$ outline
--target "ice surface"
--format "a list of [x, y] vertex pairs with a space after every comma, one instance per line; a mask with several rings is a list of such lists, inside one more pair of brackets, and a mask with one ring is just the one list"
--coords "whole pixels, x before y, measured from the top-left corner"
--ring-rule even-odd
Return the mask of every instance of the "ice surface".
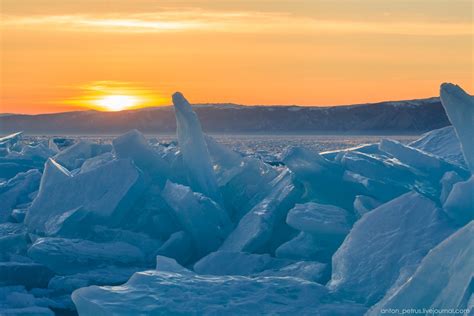
[[177, 136], [180, 150], [189, 175], [189, 181], [191, 188], [195, 191], [202, 193], [218, 203], [222, 204], [222, 198], [219, 191], [212, 164], [211, 159], [198, 117], [193, 110], [191, 106], [181, 93], [177, 92], [172, 97], [175, 110], [177, 126]]
[[393, 140], [387, 139], [382, 139], [379, 146], [380, 150], [390, 154], [402, 162], [412, 167], [423, 170], [428, 171], [437, 171], [443, 167], [443, 161], [436, 157], [420, 150], [409, 146], [404, 145], [399, 142]]
[[111, 152], [107, 152], [85, 160], [81, 167], [79, 172], [82, 173], [88, 172], [101, 166], [110, 161], [114, 158], [113, 154]]
[[310, 202], [303, 204], [298, 204], [292, 209], [288, 213], [286, 221], [290, 226], [298, 230], [310, 233], [324, 235], [345, 235], [349, 232], [351, 225], [348, 219], [347, 211], [341, 208], [331, 205], [320, 204], [312, 202]]
[[57, 275], [50, 280], [48, 284], [48, 288], [58, 292], [72, 293], [75, 290], [82, 287], [86, 287], [92, 285], [117, 285], [125, 283], [134, 273], [143, 269], [142, 267], [118, 267], [110, 266], [106, 268], [94, 269], [81, 273], [63, 276], [61, 275]]
[[124, 242], [97, 243], [90, 241], [78, 239], [69, 239], [45, 237], [47, 238], [38, 238], [28, 250], [28, 256], [35, 260], [36, 262], [41, 263], [48, 267], [55, 272], [61, 274], [68, 274], [90, 270], [110, 265], [138, 265], [143, 264], [145, 260], [144, 255], [141, 250], [136, 247]]
[[428, 252], [454, 230], [433, 201], [415, 192], [410, 192], [382, 205], [368, 213], [355, 223], [353, 228], [333, 257], [332, 262], [332, 278], [329, 284], [329, 288], [359, 302], [371, 305], [383, 297], [385, 293], [396, 281], [405, 280]]
[[392, 181], [388, 178], [384, 178], [379, 180], [372, 179], [351, 171], [346, 170], [344, 173], [343, 178], [345, 181], [351, 183], [358, 188], [357, 192], [358, 194], [354, 196], [354, 200], [357, 195], [369, 195], [373, 197], [382, 202], [386, 202], [403, 194], [408, 191], [407, 184], [397, 183]]
[[233, 151], [218, 143], [212, 138], [207, 135], [206, 140], [211, 157], [218, 184], [224, 200], [224, 205], [233, 219], [238, 221], [246, 214], [270, 192], [272, 188], [271, 181], [278, 175], [278, 171], [259, 159], [249, 157], [245, 157]]
[[436, 247], [430, 251], [420, 264], [412, 277], [399, 287], [395, 288], [367, 314], [371, 316], [380, 315], [381, 309], [427, 309], [431, 308], [440, 310], [445, 309], [464, 309], [468, 308], [468, 299], [472, 297], [473, 291], [472, 285], [474, 278], [474, 221], [471, 222], [445, 240]]
[[361, 195], [357, 195], [354, 200], [353, 207], [358, 217], [362, 217], [365, 214], [369, 212], [379, 206], [381, 203], [375, 199], [369, 196]]
[[85, 173], [80, 173], [66, 180], [62, 172], [51, 163], [51, 171], [55, 169], [53, 177], [61, 177], [63, 181], [53, 181], [41, 190], [31, 206], [26, 216], [25, 221], [30, 231], [37, 232], [58, 231], [68, 217], [79, 212], [97, 219], [115, 223], [121, 220], [125, 212], [139, 196], [143, 186], [143, 180], [139, 172], [130, 160], [114, 160], [100, 167]]
[[324, 284], [330, 277], [328, 265], [323, 263], [311, 261], [300, 261], [293, 263], [279, 269], [269, 269], [262, 272], [257, 275], [262, 276], [268, 276], [287, 277], [291, 277], [298, 278], [314, 282], [321, 284]]
[[10, 151], [6, 158], [13, 159], [29, 160], [33, 161], [44, 162], [48, 158], [52, 156], [56, 153], [43, 143], [39, 143], [37, 144], [29, 145], [25, 145], [21, 147], [20, 151]]
[[10, 316], [18, 315], [19, 316], [27, 315], [42, 316], [52, 316], [54, 315], [53, 311], [46, 307], [47, 303], [43, 302], [39, 299], [35, 298], [32, 294], [28, 293], [24, 287], [20, 286], [7, 286], [5, 287], [0, 287], [0, 311], [1, 315]]
[[448, 126], [443, 128], [424, 133], [421, 138], [409, 144], [412, 147], [437, 156], [442, 158], [450, 162], [464, 167], [466, 164], [462, 153], [460, 144], [453, 126]]
[[54, 156], [54, 160], [68, 169], [71, 170], [81, 167], [85, 160], [96, 156], [104, 153], [110, 151], [112, 146], [108, 144], [99, 144], [93, 143], [89, 141], [80, 141], [75, 144], [67, 148]]
[[[275, 252], [276, 257], [298, 260], [314, 260], [322, 262], [329, 262], [334, 251], [333, 247], [333, 243], [327, 242], [312, 234], [304, 232], [300, 232], [297, 236], [279, 246]], [[339, 244], [340, 240], [338, 240]]]
[[13, 178], [4, 183], [0, 183], [0, 199], [1, 203], [0, 208], [0, 223], [5, 222], [10, 216], [13, 209], [18, 205], [30, 201], [28, 195], [38, 189], [42, 173], [35, 169], [32, 169], [23, 173], [19, 173]]
[[[200, 314], [217, 315], [228, 314], [235, 315], [258, 314], [312, 314], [316, 311], [324, 315], [331, 311], [333, 315], [343, 314], [350, 310], [355, 314], [363, 314], [364, 308], [360, 306], [341, 302], [332, 304], [322, 303], [327, 301], [329, 294], [324, 287], [316, 283], [297, 278], [287, 277], [258, 277], [252, 278], [241, 276], [215, 276], [197, 275], [167, 260], [164, 265], [157, 264], [158, 271], [148, 271], [136, 273], [126, 284], [118, 287], [100, 287], [94, 286], [80, 289], [75, 291], [72, 296], [73, 300], [77, 307], [79, 314], [89, 315], [134, 314]], [[159, 288], [159, 294], [154, 290]]]
[[193, 192], [189, 187], [173, 183], [168, 181], [162, 193], [163, 197], [170, 206], [173, 211], [175, 216], [182, 227], [192, 238], [195, 244], [197, 252], [197, 256], [200, 257], [208, 253], [217, 249], [228, 235], [231, 229], [231, 222], [225, 210], [220, 207], [217, 203], [200, 193]]
[[294, 184], [292, 174], [287, 168], [276, 178], [272, 182], [273, 189], [267, 197], [266, 197], [243, 217], [235, 228], [225, 241], [220, 250], [226, 251], [261, 252], [272, 252], [276, 247], [278, 242], [282, 239], [288, 238], [284, 228], [280, 229], [285, 223], [285, 219], [288, 211], [292, 208], [301, 194], [300, 188]]
[[455, 130], [461, 145], [462, 150], [466, 163], [472, 172], [474, 172], [474, 143], [473, 138], [474, 130], [473, 132], [474, 120], [474, 97], [469, 95], [457, 85], [446, 83], [442, 83], [440, 90], [440, 95], [441, 101], [446, 111], [447, 115]]
[[39, 191], [45, 191], [48, 185], [55, 184], [65, 181], [71, 178], [72, 176], [70, 172], [50, 157], [46, 162], [43, 171], [39, 188]]
[[23, 132], [17, 132], [12, 134], [4, 136], [5, 137], [0, 137], [0, 147], [4, 147], [8, 148], [13, 145], [17, 143], [22, 137], [23, 136]]
[[332, 204], [347, 208], [351, 206], [352, 201], [353, 189], [352, 185], [347, 183], [343, 183], [343, 170], [339, 164], [330, 161], [318, 154], [304, 148], [298, 147], [293, 147], [283, 154], [282, 162], [295, 174], [297, 180], [303, 183], [305, 187], [305, 194], [304, 198], [308, 200], [314, 200], [324, 204]]
[[123, 242], [136, 247], [142, 251], [145, 256], [147, 262], [154, 262], [158, 250], [162, 245], [162, 241], [158, 239], [153, 238], [146, 234], [141, 232], [137, 232], [119, 228], [110, 228], [100, 225], [96, 225], [91, 227], [87, 235], [87, 239], [100, 243], [117, 242]]
[[50, 280], [54, 275], [54, 273], [44, 265], [32, 262], [0, 262], [0, 286], [13, 285], [21, 285], [27, 288], [43, 288], [47, 287]]
[[462, 181], [464, 179], [458, 175], [455, 171], [449, 171], [444, 174], [440, 181], [441, 186], [440, 201], [443, 205], [444, 204], [446, 200], [454, 185], [458, 182]]
[[182, 264], [186, 264], [196, 256], [193, 241], [189, 234], [183, 231], [179, 231], [172, 234], [166, 242], [158, 249], [157, 254], [161, 256], [164, 256], [175, 259], [178, 263]]
[[[346, 170], [344, 173], [344, 179], [355, 184], [362, 185], [369, 194], [378, 200], [383, 202], [388, 201], [408, 191], [413, 187], [416, 177], [408, 166], [382, 156], [366, 154], [355, 151], [353, 152], [345, 152], [341, 158], [341, 164]], [[351, 205], [353, 200], [350, 200]]]
[[217, 251], [210, 254], [198, 261], [194, 266], [194, 271], [200, 274], [213, 275], [247, 275], [256, 274], [265, 270], [274, 269], [278, 269], [288, 265], [293, 262], [288, 260], [276, 259], [267, 254], [253, 254], [242, 252], [237, 252]]
[[245, 157], [239, 165], [231, 169], [226, 170], [227, 172], [220, 178], [222, 185], [220, 188], [224, 199], [224, 204], [229, 211], [232, 218], [236, 221], [238, 221], [270, 193], [273, 189], [273, 180], [278, 176], [279, 172], [274, 168], [254, 158]]
[[24, 225], [16, 223], [10, 223], [9, 222], [0, 224], [0, 261], [8, 261], [11, 255], [22, 254], [26, 252], [27, 244], [29, 241], [26, 228]]
[[127, 158], [133, 160], [137, 167], [139, 167], [143, 172], [148, 173], [159, 181], [160, 184], [164, 184], [166, 179], [170, 174], [169, 164], [149, 145], [144, 135], [137, 130], [132, 130], [125, 134], [118, 137], [113, 140], [113, 146], [117, 157], [126, 159]]
[[456, 183], [453, 187], [446, 200], [443, 206], [443, 209], [449, 217], [453, 219], [457, 224], [463, 225], [470, 221], [474, 219], [474, 176], [470, 176], [472, 177], [466, 181]]

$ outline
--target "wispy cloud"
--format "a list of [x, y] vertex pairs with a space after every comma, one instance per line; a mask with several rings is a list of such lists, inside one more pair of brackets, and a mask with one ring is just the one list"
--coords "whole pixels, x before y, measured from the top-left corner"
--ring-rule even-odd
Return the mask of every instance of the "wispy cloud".
[[281, 13], [245, 11], [239, 12], [224, 12], [197, 10], [187, 11], [164, 11], [149, 13], [90, 15], [52, 15], [18, 16], [2, 15], [2, 27], [7, 28], [49, 28], [60, 31], [104, 32], [146, 33], [194, 31], [240, 33], [263, 33], [334, 32], [338, 33], [389, 34], [438, 36], [461, 35], [470, 35], [474, 34], [472, 23], [460, 22], [436, 22], [426, 21], [422, 22], [404, 21], [397, 22], [389, 21], [370, 21], [366, 22], [345, 20], [324, 20]]

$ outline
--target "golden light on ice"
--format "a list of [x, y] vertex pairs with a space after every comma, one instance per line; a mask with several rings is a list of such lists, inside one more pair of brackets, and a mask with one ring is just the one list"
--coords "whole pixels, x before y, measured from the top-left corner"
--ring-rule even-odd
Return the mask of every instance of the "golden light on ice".
[[119, 111], [135, 107], [139, 104], [139, 99], [136, 97], [128, 95], [108, 95], [96, 101], [95, 103], [102, 108], [109, 111]]

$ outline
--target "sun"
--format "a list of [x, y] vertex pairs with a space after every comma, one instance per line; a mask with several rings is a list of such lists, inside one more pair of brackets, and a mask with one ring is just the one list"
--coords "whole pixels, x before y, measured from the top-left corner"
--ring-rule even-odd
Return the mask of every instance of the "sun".
[[136, 97], [128, 95], [109, 95], [100, 99], [95, 102], [100, 107], [109, 111], [119, 111], [134, 107], [139, 104], [139, 99]]

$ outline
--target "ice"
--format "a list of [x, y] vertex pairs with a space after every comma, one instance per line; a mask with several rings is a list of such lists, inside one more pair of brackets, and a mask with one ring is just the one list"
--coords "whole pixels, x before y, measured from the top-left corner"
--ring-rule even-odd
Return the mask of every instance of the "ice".
[[118, 242], [124, 242], [136, 247], [142, 251], [145, 256], [147, 262], [154, 262], [158, 250], [162, 245], [162, 241], [151, 237], [144, 233], [126, 230], [121, 228], [110, 228], [98, 225], [92, 227], [86, 238], [99, 243]]
[[454, 185], [458, 182], [462, 181], [464, 179], [458, 175], [455, 171], [447, 171], [443, 176], [440, 181], [441, 186], [440, 201], [443, 205], [444, 204], [446, 200]]
[[230, 232], [231, 226], [231, 222], [225, 210], [220, 207], [217, 203], [200, 193], [193, 192], [189, 187], [173, 183], [168, 181], [162, 193], [163, 197], [170, 206], [173, 211], [175, 216], [182, 227], [192, 238], [195, 244], [197, 252], [197, 256], [200, 257], [218, 248]]
[[245, 157], [239, 165], [231, 169], [227, 170], [226, 179], [221, 178], [221, 191], [225, 200], [224, 203], [230, 214], [235, 221], [238, 221], [270, 193], [273, 188], [273, 181], [279, 174], [277, 170], [257, 159]]
[[[145, 181], [145, 185], [146, 189], [141, 193], [139, 198], [135, 200], [133, 204], [125, 213], [123, 218], [120, 222], [120, 227], [124, 229], [138, 232], [142, 232], [153, 238], [162, 240], [163, 241], [169, 238], [170, 235], [177, 231], [181, 230], [177, 220], [174, 216], [172, 210], [161, 195], [162, 189], [159, 184]], [[149, 180], [149, 178], [145, 175], [144, 177]]]
[[[237, 153], [216, 142], [212, 137], [206, 135], [205, 139], [210, 156], [214, 167], [213, 166], [214, 171], [218, 174], [224, 174], [235, 169], [240, 167], [244, 160], [244, 157]], [[230, 176], [221, 175], [217, 177], [224, 178], [219, 180], [220, 184], [227, 181], [225, 180]]]
[[179, 231], [172, 234], [166, 242], [158, 249], [157, 254], [163, 256], [175, 259], [179, 263], [184, 265], [190, 262], [196, 255], [195, 253], [193, 241], [189, 234], [183, 231]]
[[198, 261], [193, 268], [195, 272], [199, 274], [212, 275], [274, 276], [287, 277], [296, 277], [314, 282], [327, 281], [330, 276], [328, 272], [327, 265], [319, 262], [302, 261], [296, 262], [292, 260], [274, 258], [267, 254], [254, 254], [242, 252], [234, 252], [218, 251], [212, 253]]
[[119, 222], [124, 217], [125, 213], [143, 191], [144, 184], [141, 174], [130, 160], [114, 160], [102, 166], [85, 173], [81, 173], [67, 179], [58, 167], [50, 162], [50, 167], [53, 174], [45, 175], [65, 179], [61, 181], [53, 181], [41, 190], [31, 206], [26, 216], [25, 221], [30, 231], [35, 232], [59, 231], [65, 220], [72, 215], [82, 213], [81, 217], [86, 215], [98, 221], [106, 221], [111, 224]]
[[32, 169], [23, 173], [19, 173], [13, 178], [4, 183], [0, 183], [0, 199], [1, 203], [0, 210], [0, 223], [7, 221], [10, 216], [13, 209], [18, 205], [30, 201], [28, 195], [38, 189], [42, 173], [35, 169]]
[[286, 220], [287, 224], [293, 228], [302, 232], [294, 238], [283, 244], [277, 249], [275, 253], [277, 257], [304, 260], [317, 260], [323, 262], [328, 262], [331, 256], [342, 242], [344, 238], [350, 230], [352, 223], [351, 217], [346, 210], [332, 205], [321, 204], [312, 202], [302, 204], [298, 204], [288, 212]]
[[49, 282], [54, 275], [52, 271], [44, 265], [32, 262], [0, 262], [0, 286], [13, 285], [21, 285], [27, 288], [43, 288], [47, 287]]
[[441, 101], [446, 111], [446, 113], [455, 130], [461, 145], [462, 150], [466, 163], [471, 171], [474, 172], [474, 143], [473, 139], [474, 113], [474, 98], [468, 94], [458, 86], [450, 83], [442, 83], [440, 90], [440, 95]]
[[218, 203], [222, 204], [222, 198], [219, 191], [212, 164], [211, 159], [198, 117], [193, 110], [191, 106], [181, 93], [177, 92], [172, 97], [175, 110], [177, 129], [177, 135], [179, 147], [182, 154], [183, 161], [186, 165], [189, 176], [189, 182], [191, 187], [194, 191], [202, 193]]
[[460, 144], [453, 126], [448, 126], [443, 128], [424, 133], [421, 138], [409, 144], [412, 147], [437, 156], [442, 158], [447, 161], [464, 167], [466, 164], [462, 153]]
[[216, 175], [219, 187], [223, 197], [225, 206], [233, 220], [239, 220], [268, 194], [271, 189], [271, 181], [278, 175], [278, 171], [258, 159], [250, 157], [245, 157], [233, 151], [218, 143], [212, 138], [207, 135], [206, 140]]
[[153, 177], [158, 178], [159, 183], [163, 185], [170, 174], [168, 163], [149, 145], [144, 135], [137, 130], [133, 130], [114, 139], [113, 144], [114, 150], [117, 157], [125, 159], [127, 158], [133, 160], [137, 167], [141, 169], [144, 172], [149, 174]]
[[332, 205], [328, 205], [311, 202], [303, 204], [298, 204], [292, 209], [288, 213], [286, 221], [290, 226], [298, 230], [310, 233], [322, 235], [345, 235], [349, 232], [351, 225], [348, 219], [348, 214], [346, 210]]
[[27, 244], [29, 241], [26, 228], [24, 225], [16, 223], [0, 223], [0, 261], [4, 260], [8, 261], [11, 255], [21, 254], [26, 252]]
[[382, 205], [368, 213], [356, 222], [352, 230], [332, 258], [332, 278], [329, 284], [329, 288], [359, 302], [371, 305], [383, 297], [388, 289], [396, 282], [407, 279], [410, 274], [428, 252], [454, 230], [433, 201], [415, 192], [410, 192]]
[[28, 256], [37, 262], [43, 264], [55, 272], [61, 274], [68, 274], [85, 271], [102, 267], [109, 265], [143, 265], [145, 260], [144, 255], [141, 250], [136, 247], [124, 242], [120, 242], [98, 243], [90, 241], [78, 239], [70, 239], [46, 237], [37, 239], [28, 250]]
[[85, 287], [92, 285], [117, 285], [125, 283], [134, 273], [143, 269], [139, 267], [118, 267], [110, 266], [106, 268], [94, 269], [81, 273], [62, 276], [63, 275], [58, 275], [52, 278], [47, 285], [49, 289], [59, 292], [71, 293], [78, 288]]
[[404, 145], [397, 141], [388, 139], [382, 139], [379, 146], [380, 150], [388, 153], [407, 165], [422, 170], [430, 172], [439, 172], [439, 170], [446, 167], [446, 163], [434, 156], [412, 147]]
[[464, 309], [468, 308], [468, 300], [472, 296], [473, 290], [472, 286], [474, 275], [473, 269], [474, 265], [474, 221], [471, 222], [438, 245], [430, 251], [420, 264], [412, 277], [399, 287], [392, 289], [389, 294], [375, 306], [368, 314], [370, 316], [380, 315], [381, 309], [427, 309], [440, 310], [444, 309], [449, 310]]
[[288, 232], [286, 232], [284, 226], [287, 213], [294, 205], [296, 201], [301, 195], [301, 190], [293, 181], [293, 174], [286, 168], [279, 176], [272, 181], [273, 188], [269, 195], [266, 197], [243, 217], [235, 228], [225, 241], [220, 250], [224, 251], [251, 252], [273, 252], [280, 240], [287, 238]]
[[21, 316], [25, 315], [44, 316], [52, 316], [54, 315], [53, 311], [46, 307], [45, 308], [45, 303], [40, 300], [35, 298], [32, 294], [28, 293], [24, 287], [20, 286], [7, 286], [5, 287], [0, 287], [0, 312], [2, 316], [12, 316], [16, 315]]
[[323, 284], [331, 277], [329, 272], [328, 265], [322, 263], [309, 261], [300, 261], [295, 263], [291, 264], [279, 269], [274, 269], [266, 270], [258, 274], [260, 276], [268, 276], [289, 277], [293, 277], [302, 279]]
[[41, 182], [39, 187], [39, 191], [45, 191], [48, 185], [55, 184], [68, 180], [72, 177], [71, 173], [65, 168], [59, 164], [50, 157], [46, 162], [43, 170], [43, 174], [41, 178]]
[[369, 195], [376, 198], [377, 200], [382, 202], [386, 202], [403, 194], [409, 191], [405, 184], [398, 184], [389, 180], [389, 178], [385, 178], [378, 180], [373, 179], [366, 177], [354, 172], [345, 170], [343, 177], [343, 179], [347, 182], [351, 183], [358, 188], [358, 194], [354, 198], [361, 193], [365, 195]]
[[15, 159], [19, 159], [26, 160], [26, 159], [34, 161], [43, 162], [48, 158], [54, 155], [56, 153], [43, 143], [37, 143], [39, 144], [28, 145], [24, 145], [19, 152], [15, 151], [10, 151], [6, 158]]
[[[72, 297], [80, 315], [98, 315], [121, 314], [125, 312], [131, 314], [198, 314], [219, 315], [226, 314], [237, 315], [260, 314], [314, 314], [315, 311], [329, 308], [324, 302], [329, 295], [324, 286], [298, 278], [286, 277], [261, 277], [251, 278], [243, 276], [215, 276], [197, 275], [167, 260], [162, 266], [158, 260], [157, 271], [148, 271], [136, 273], [126, 284], [118, 287], [101, 287], [93, 286], [77, 290], [73, 293]], [[353, 311], [361, 315], [365, 309], [354, 305]], [[330, 306], [332, 311], [337, 310], [335, 304]], [[348, 306], [340, 303], [343, 307], [347, 313]], [[157, 294], [155, 289], [160, 289]]]
[[328, 160], [320, 155], [304, 148], [298, 147], [291, 147], [284, 155], [282, 159], [283, 163], [295, 174], [296, 178], [304, 184], [306, 192], [304, 198], [317, 201], [324, 204], [332, 204], [344, 207], [350, 207], [352, 202], [353, 188], [351, 184], [343, 183], [343, 170], [340, 165]]
[[357, 195], [354, 200], [353, 207], [358, 217], [362, 217], [365, 214], [369, 212], [379, 206], [381, 203], [375, 199], [369, 196], [361, 195]]
[[110, 151], [112, 146], [108, 144], [99, 144], [93, 143], [89, 141], [80, 141], [75, 144], [67, 148], [54, 156], [54, 160], [68, 169], [71, 170], [81, 167], [85, 160], [96, 156], [104, 153]]
[[0, 137], [0, 148], [5, 148], [9, 149], [12, 145], [16, 144], [22, 138], [23, 134], [23, 132], [18, 132], [2, 137]]
[[407, 192], [413, 187], [416, 177], [409, 167], [394, 160], [386, 159], [386, 157], [367, 154], [355, 151], [353, 152], [345, 152], [341, 158], [341, 164], [346, 170], [344, 173], [344, 179], [355, 184], [363, 186], [367, 193], [382, 202], [388, 201], [402, 194]]
[[210, 254], [195, 263], [193, 268], [196, 273], [210, 275], [248, 275], [257, 274], [265, 270], [274, 269], [278, 269], [289, 265], [292, 261], [272, 258], [269, 254], [253, 254], [242, 252], [237, 252], [217, 251]]
[[107, 152], [85, 160], [81, 167], [79, 172], [82, 173], [88, 172], [101, 166], [110, 161], [114, 158], [113, 154], [111, 152]]
[[443, 205], [443, 209], [448, 216], [454, 220], [457, 224], [463, 225], [474, 219], [474, 176], [472, 176], [466, 181], [459, 182], [454, 185], [445, 202]]
[[53, 152], [56, 154], [60, 152], [61, 151], [58, 146], [54, 140], [54, 138], [50, 138], [48, 141], [48, 148]]

